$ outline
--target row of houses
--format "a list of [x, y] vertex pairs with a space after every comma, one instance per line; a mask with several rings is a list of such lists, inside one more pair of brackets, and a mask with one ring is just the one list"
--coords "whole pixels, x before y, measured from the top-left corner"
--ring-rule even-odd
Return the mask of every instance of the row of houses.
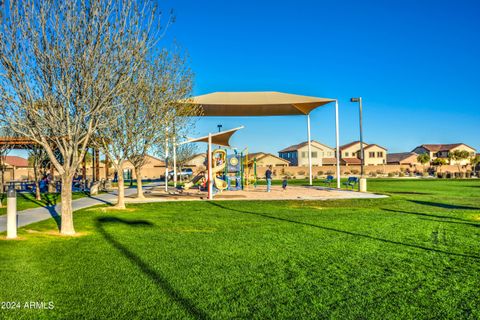
[[[473, 157], [477, 154], [475, 149], [463, 143], [449, 144], [424, 144], [414, 148], [411, 152], [395, 153], [389, 153], [386, 148], [377, 144], [373, 144], [363, 143], [364, 155], [364, 165], [371, 166], [390, 164], [405, 165], [420, 165], [417, 159], [419, 154], [428, 153], [431, 160], [438, 158], [445, 158], [452, 165], [469, 165], [470, 159], [455, 161], [448, 160], [448, 154], [457, 150], [466, 150]], [[308, 166], [308, 141], [303, 142], [286, 147], [278, 152], [278, 156], [270, 153], [260, 152], [250, 154], [248, 158], [256, 158], [258, 167], [268, 166], [281, 167], [292, 166]], [[312, 139], [311, 144], [311, 157], [313, 166], [325, 166], [336, 165], [336, 149]], [[361, 145], [359, 141], [355, 141], [350, 143], [340, 146], [340, 164], [344, 166], [355, 165], [361, 165], [360, 155]], [[206, 153], [195, 155], [185, 163], [187, 167], [197, 167], [202, 166], [205, 162]]]
[[[432, 161], [438, 158], [445, 158], [450, 165], [466, 165], [470, 164], [470, 159], [455, 161], [448, 160], [448, 154], [457, 150], [467, 151], [472, 158], [477, 154], [475, 149], [463, 143], [449, 144], [423, 144], [409, 152], [399, 153], [388, 153], [387, 149], [377, 144], [363, 143], [366, 166], [391, 165], [406, 165], [415, 166], [420, 165], [417, 159], [419, 154], [427, 153]], [[247, 158], [256, 159], [257, 167], [286, 167], [293, 166], [308, 167], [308, 142], [304, 141], [298, 144], [292, 145], [279, 151], [278, 156], [273, 154], [264, 152], [250, 153]], [[30, 180], [34, 177], [33, 169], [26, 158], [15, 156], [5, 156], [3, 160], [3, 177], [5, 181], [16, 180]], [[317, 141], [311, 141], [312, 155], [312, 166], [336, 166], [335, 149]], [[340, 164], [347, 167], [360, 165], [360, 141], [354, 141], [340, 147]], [[163, 177], [165, 170], [165, 161], [149, 155], [148, 160], [142, 171], [143, 179], [157, 179]], [[206, 153], [201, 153], [193, 156], [184, 162], [184, 167], [195, 169], [205, 169]], [[100, 163], [99, 178], [104, 178], [107, 174], [104, 163]], [[125, 170], [132, 170], [133, 166], [127, 162], [125, 166]], [[87, 168], [87, 176], [92, 175], [92, 168]], [[109, 169], [109, 177], [113, 176], [113, 170]], [[134, 172], [132, 178], [136, 178]]]

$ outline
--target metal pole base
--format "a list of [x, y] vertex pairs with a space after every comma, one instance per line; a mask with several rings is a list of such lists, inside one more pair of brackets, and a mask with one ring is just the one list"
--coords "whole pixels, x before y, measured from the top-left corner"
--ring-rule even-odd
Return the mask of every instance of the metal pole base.
[[359, 191], [362, 192], [367, 192], [367, 179], [365, 178], [360, 178], [359, 181]]

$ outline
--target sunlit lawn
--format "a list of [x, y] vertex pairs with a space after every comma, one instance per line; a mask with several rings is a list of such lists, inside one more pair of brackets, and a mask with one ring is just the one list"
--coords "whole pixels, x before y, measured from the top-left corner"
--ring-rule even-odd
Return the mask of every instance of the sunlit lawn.
[[57, 228], [53, 219], [20, 229], [20, 241], [0, 241], [0, 301], [53, 301], [53, 310], [0, 309], [0, 318], [15, 319], [75, 319], [162, 319], [199, 318], [225, 319], [240, 318], [246, 319], [285, 318], [291, 319], [320, 318], [355, 319], [480, 319], [480, 180], [379, 180], [369, 180], [370, 191], [389, 194], [391, 198], [368, 200], [305, 201], [242, 201], [184, 202], [131, 205], [127, 211], [106, 210], [99, 207], [75, 212], [75, 221], [78, 237], [66, 238], [51, 234]]

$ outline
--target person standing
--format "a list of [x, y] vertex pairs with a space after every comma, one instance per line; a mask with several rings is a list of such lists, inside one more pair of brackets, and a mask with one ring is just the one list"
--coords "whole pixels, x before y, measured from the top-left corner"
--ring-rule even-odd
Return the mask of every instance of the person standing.
[[271, 166], [269, 166], [266, 171], [265, 173], [267, 184], [267, 192], [269, 192], [271, 191], [272, 175]]

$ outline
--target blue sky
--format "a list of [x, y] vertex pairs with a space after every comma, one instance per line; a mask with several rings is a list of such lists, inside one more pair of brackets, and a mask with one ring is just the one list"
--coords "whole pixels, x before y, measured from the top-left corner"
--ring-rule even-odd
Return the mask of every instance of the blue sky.
[[[169, 29], [164, 44], [174, 39], [189, 52], [192, 69], [196, 73], [194, 95], [220, 91], [278, 91], [339, 99], [341, 144], [358, 138], [358, 113], [356, 105], [349, 102], [351, 96], [362, 96], [364, 101], [364, 141], [385, 146], [392, 152], [410, 151], [419, 144], [464, 142], [480, 150], [478, 135], [480, 96], [480, 20], [478, 16], [480, 2], [475, 1], [203, 1], [170, 0], [159, 2], [164, 10], [175, 9], [176, 21]], [[194, 134], [201, 135], [217, 130], [217, 123], [227, 129], [243, 124], [246, 128], [233, 137], [234, 145], [254, 151], [276, 152], [286, 146], [306, 140], [305, 117], [263, 117], [259, 118], [203, 118], [198, 121]], [[312, 139], [334, 146], [334, 106], [330, 105], [312, 112]]]
[[[278, 91], [338, 99], [340, 107], [340, 140], [342, 144], [358, 139], [358, 110], [356, 105], [349, 102], [349, 97], [362, 96], [364, 101], [364, 138], [366, 142], [380, 144], [392, 152], [411, 151], [414, 147], [423, 143], [446, 143], [465, 142], [480, 151], [480, 141], [478, 131], [480, 103], [480, 1], [409, 0], [397, 1], [306, 1], [302, 0], [290, 1], [219, 1], [167, 0], [159, 2], [165, 13], [174, 8], [176, 21], [168, 30], [161, 44], [168, 45], [173, 39], [189, 52], [191, 68], [196, 73], [194, 95], [220, 91]], [[192, 136], [215, 132], [219, 123], [226, 129], [242, 125], [246, 127], [232, 138], [233, 144], [240, 148], [248, 147], [250, 151], [262, 151], [275, 153], [286, 146], [306, 140], [306, 117], [292, 117], [228, 118], [203, 118], [198, 121]], [[315, 110], [312, 114], [312, 138], [332, 146], [335, 141], [334, 104]]]

